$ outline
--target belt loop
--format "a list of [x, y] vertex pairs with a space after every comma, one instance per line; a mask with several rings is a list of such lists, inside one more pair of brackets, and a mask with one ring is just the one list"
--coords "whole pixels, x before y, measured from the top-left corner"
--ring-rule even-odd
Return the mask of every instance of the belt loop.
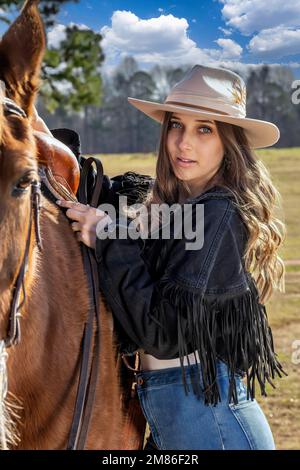
[[141, 371], [141, 364], [140, 355], [138, 351], [135, 354], [135, 363], [133, 368], [131, 365], [130, 365], [126, 355], [123, 353], [122, 352], [121, 357], [126, 367], [130, 370], [136, 373]]
[[141, 364], [140, 355], [138, 351], [135, 354], [135, 366], [134, 368], [130, 365], [128, 360], [125, 354], [121, 352], [121, 357], [126, 367], [134, 373], [134, 380], [132, 381], [130, 393], [131, 398], [136, 398], [137, 394], [136, 388], [138, 380], [137, 375], [137, 373], [141, 371]]

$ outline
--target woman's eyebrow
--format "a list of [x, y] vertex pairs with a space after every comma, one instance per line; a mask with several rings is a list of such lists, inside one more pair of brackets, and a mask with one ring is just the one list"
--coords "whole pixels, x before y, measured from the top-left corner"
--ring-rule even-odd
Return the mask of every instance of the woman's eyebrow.
[[[195, 120], [195, 122], [207, 123], [214, 124], [214, 122], [209, 120]], [[176, 116], [172, 116], [171, 120], [172, 119], [176, 119], [180, 121], [181, 120], [180, 118]]]

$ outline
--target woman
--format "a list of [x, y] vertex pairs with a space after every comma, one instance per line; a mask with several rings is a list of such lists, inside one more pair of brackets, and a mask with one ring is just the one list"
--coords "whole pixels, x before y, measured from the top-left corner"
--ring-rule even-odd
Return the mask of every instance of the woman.
[[[115, 222], [104, 212], [81, 205], [60, 201], [61, 206], [68, 208], [67, 216], [74, 220], [72, 226], [79, 240], [96, 250], [101, 285], [122, 335], [121, 351], [129, 355], [140, 350], [141, 366], [137, 376], [137, 388], [141, 405], [151, 431], [147, 448], [174, 449], [274, 449], [275, 445], [269, 425], [255, 398], [255, 383], [259, 383], [261, 391], [266, 396], [265, 385], [284, 372], [274, 351], [272, 333], [268, 323], [264, 304], [276, 287], [283, 291], [284, 265], [276, 253], [284, 238], [284, 225], [273, 215], [278, 194], [264, 166], [255, 156], [252, 149], [270, 146], [279, 139], [279, 131], [273, 123], [246, 118], [246, 91], [244, 83], [238, 75], [228, 70], [196, 65], [172, 90], [164, 103], [155, 103], [129, 98], [130, 103], [152, 118], [163, 123], [154, 183], [144, 200], [149, 215], [154, 204], [165, 203], [164, 207], [177, 206], [166, 223], [157, 209], [150, 221], [140, 216], [135, 226], [119, 217]], [[184, 219], [189, 222], [189, 232], [184, 231]], [[171, 231], [169, 236], [163, 236], [165, 227]], [[134, 216], [142, 213], [137, 207]]]

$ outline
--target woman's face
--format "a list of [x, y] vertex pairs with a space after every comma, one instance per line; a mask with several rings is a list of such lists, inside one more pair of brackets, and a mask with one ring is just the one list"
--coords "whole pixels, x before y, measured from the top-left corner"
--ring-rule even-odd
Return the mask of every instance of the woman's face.
[[222, 162], [224, 154], [224, 147], [218, 132], [217, 127], [214, 121], [201, 120], [196, 117], [173, 112], [169, 125], [169, 129], [167, 137], [167, 146], [174, 172], [178, 179], [185, 181], [188, 185], [193, 197], [200, 193], [208, 182], [217, 172]]

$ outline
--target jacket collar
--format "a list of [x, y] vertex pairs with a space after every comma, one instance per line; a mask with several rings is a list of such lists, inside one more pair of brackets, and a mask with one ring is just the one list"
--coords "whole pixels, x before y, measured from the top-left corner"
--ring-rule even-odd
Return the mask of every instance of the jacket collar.
[[184, 204], [191, 203], [199, 202], [201, 201], [209, 198], [216, 199], [220, 199], [225, 197], [229, 198], [233, 197], [233, 195], [231, 191], [225, 187], [218, 185], [216, 185], [202, 193], [197, 196], [192, 197], [185, 200]]

